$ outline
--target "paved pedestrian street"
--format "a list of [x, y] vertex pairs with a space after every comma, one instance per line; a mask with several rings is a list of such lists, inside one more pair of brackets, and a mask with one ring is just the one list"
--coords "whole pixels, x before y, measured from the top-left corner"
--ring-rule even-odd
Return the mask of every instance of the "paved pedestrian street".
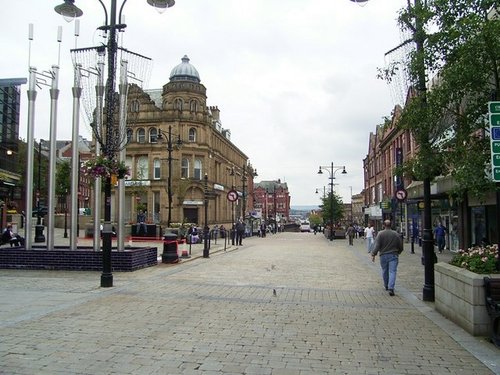
[[[367, 253], [362, 239], [356, 239], [353, 247], [344, 240], [327, 241], [321, 234], [303, 233], [280, 233], [263, 238], [253, 237], [244, 240], [242, 246], [212, 253], [209, 259], [194, 255], [190, 260], [171, 265], [164, 264], [131, 273], [114, 273], [114, 288], [99, 288], [100, 272], [73, 272], [0, 270], [0, 374], [265, 374], [280, 375], [313, 374], [500, 374], [500, 352], [483, 338], [474, 338], [434, 311], [433, 304], [421, 302], [424, 269], [420, 262], [420, 247], [415, 247], [416, 254], [410, 254], [409, 244], [401, 257], [395, 297], [389, 296], [382, 285], [378, 260], [373, 264]], [[439, 259], [445, 261], [451, 257], [447, 250]]]

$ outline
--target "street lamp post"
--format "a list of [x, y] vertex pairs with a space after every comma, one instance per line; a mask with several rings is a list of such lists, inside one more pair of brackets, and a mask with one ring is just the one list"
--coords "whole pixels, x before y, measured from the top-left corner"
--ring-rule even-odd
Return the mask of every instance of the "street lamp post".
[[[172, 175], [171, 177], [172, 169], [172, 161], [175, 160], [172, 156], [173, 149], [173, 143], [172, 138], [175, 134], [172, 134], [172, 126], [169, 124], [168, 133], [166, 133], [158, 128], [158, 138], [161, 139], [165, 137], [167, 141], [167, 147], [168, 155], [167, 159], [168, 163], [167, 191], [168, 199], [168, 206], [167, 227], [170, 228], [171, 222], [172, 203], [173, 199], [172, 184]], [[176, 145], [179, 147], [183, 144], [179, 134], [177, 137]]]
[[[121, 143], [121, 136], [114, 122], [115, 106], [115, 97], [116, 57], [118, 48], [117, 41], [117, 32], [126, 28], [126, 24], [121, 23], [121, 14], [124, 6], [127, 0], [123, 0], [120, 7], [118, 18], [119, 23], [117, 23], [117, 0], [111, 0], [110, 12], [108, 20], [108, 10], [102, 1], [98, 0], [102, 6], [105, 14], [105, 24], [97, 28], [108, 33], [108, 42], [106, 47], [108, 55], [107, 64], [106, 102], [105, 139], [102, 145], [103, 156], [109, 160], [116, 160]], [[102, 251], [103, 267], [101, 277], [101, 287], [113, 287], [113, 279], [111, 263], [112, 239], [111, 206], [111, 175], [105, 178], [104, 191], [104, 223], [102, 233]], [[55, 7], [55, 11], [60, 14], [66, 19], [71, 19], [82, 16], [83, 12], [74, 4], [75, 0], [64, 0], [64, 3]], [[173, 6], [176, 0], [147, 0], [148, 4], [160, 9], [164, 9]]]
[[67, 218], [68, 210], [67, 203], [68, 193], [66, 189], [64, 197], [64, 232], [63, 236], [64, 238], [68, 238], [67, 223]]
[[[431, 192], [430, 186], [431, 184], [431, 177], [427, 175], [423, 180], [423, 204], [424, 202], [423, 223], [422, 249], [424, 264], [424, 278], [423, 295], [422, 297], [424, 301], [434, 301], [435, 297], [434, 280], [434, 263], [435, 259], [433, 233], [432, 229]], [[412, 38], [404, 42], [397, 47], [392, 50], [394, 50], [410, 42], [414, 42], [417, 56], [422, 54], [424, 50], [425, 36], [423, 21], [420, 15], [424, 3], [427, 4], [426, 0], [413, 0], [413, 7], [410, 0], [408, 0], [408, 11], [414, 15], [415, 23], [412, 27]], [[416, 76], [417, 81], [416, 84], [417, 94], [421, 99], [422, 106], [426, 106], [426, 74], [424, 62], [422, 58], [417, 57]], [[424, 133], [417, 141], [421, 149], [426, 150], [429, 148], [429, 141], [428, 134]], [[349, 0], [358, 3], [364, 3], [370, 0]]]
[[36, 195], [37, 213], [37, 221], [35, 227], [35, 233], [34, 242], [38, 243], [46, 241], [43, 232], [44, 227], [41, 223], [40, 201], [41, 189], [41, 160], [42, 144], [43, 140], [41, 139], [39, 140], [38, 155], [38, 168], [37, 191]]
[[203, 231], [204, 243], [203, 255], [204, 259], [209, 257], [209, 252], [208, 239], [209, 235], [208, 216], [208, 176], [205, 172], [204, 179], [204, 227]]
[[243, 220], [245, 220], [246, 212], [246, 166], [244, 163], [242, 170], [242, 210], [241, 208], [242, 216]]
[[333, 198], [334, 189], [333, 191], [334, 184], [333, 180], [335, 179], [335, 175], [337, 171], [342, 170], [341, 174], [347, 174], [346, 169], [345, 171], [345, 166], [334, 166], [332, 161], [331, 166], [320, 166], [319, 169], [318, 174], [323, 174], [322, 168], [328, 171], [329, 175], [330, 183], [330, 211], [331, 229], [329, 233], [330, 240], [333, 241], [334, 237], [334, 233], [333, 229], [334, 225], [334, 211]]

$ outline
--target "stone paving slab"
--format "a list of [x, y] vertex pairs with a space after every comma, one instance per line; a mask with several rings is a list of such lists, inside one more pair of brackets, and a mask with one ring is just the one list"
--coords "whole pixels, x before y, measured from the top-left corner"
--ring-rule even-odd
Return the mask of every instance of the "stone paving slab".
[[72, 272], [0, 270], [0, 373], [13, 374], [392, 374], [497, 374], [498, 358], [485, 364], [484, 355], [498, 351], [480, 340], [466, 334], [469, 346], [484, 347], [483, 357], [471, 353], [457, 337], [464, 333], [457, 329], [450, 333], [430, 304], [420, 301], [418, 295], [423, 271], [418, 254], [404, 253], [401, 257], [400, 270], [395, 297], [390, 297], [381, 286], [378, 262], [372, 264], [360, 239], [351, 247], [343, 240], [329, 241], [309, 233], [283, 233], [263, 238], [246, 239], [243, 246], [227, 252], [214, 252], [209, 259], [200, 258], [174, 265], [162, 265], [130, 273], [114, 273], [114, 288], [99, 288], [99, 272]]

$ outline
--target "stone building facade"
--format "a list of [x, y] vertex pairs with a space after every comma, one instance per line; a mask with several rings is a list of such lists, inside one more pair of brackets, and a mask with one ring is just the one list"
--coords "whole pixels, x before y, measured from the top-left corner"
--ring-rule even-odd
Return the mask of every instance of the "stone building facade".
[[[231, 223], [238, 205], [246, 205], [245, 210], [253, 205], [252, 196], [246, 192], [253, 190], [253, 180], [254, 170], [249, 164], [248, 157], [235, 145], [231, 142], [231, 132], [227, 129], [223, 128], [218, 107], [207, 105], [207, 89], [201, 82], [199, 73], [191, 63], [188, 57], [184, 56], [181, 63], [172, 69], [168, 83], [158, 90], [144, 90], [134, 84], [130, 86], [128, 94], [126, 165], [130, 168], [131, 174], [125, 181], [125, 201], [124, 208], [125, 222], [134, 223], [140, 209], [146, 213], [148, 222], [163, 225], [175, 226], [181, 223], [194, 223], [200, 225], [205, 223], [204, 202], [208, 198], [207, 221], [208, 225]], [[228, 200], [227, 193], [233, 188], [237, 189], [239, 198], [236, 204]], [[240, 179], [236, 181], [238, 174]]]

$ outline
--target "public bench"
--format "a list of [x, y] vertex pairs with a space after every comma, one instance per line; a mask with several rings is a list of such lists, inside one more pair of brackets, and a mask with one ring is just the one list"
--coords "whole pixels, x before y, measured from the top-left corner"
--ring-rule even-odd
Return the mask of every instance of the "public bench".
[[490, 338], [491, 342], [495, 344], [495, 346], [500, 347], [500, 278], [495, 279], [488, 277], [484, 277], [485, 297], [485, 304], [489, 315], [491, 320], [491, 333]]

